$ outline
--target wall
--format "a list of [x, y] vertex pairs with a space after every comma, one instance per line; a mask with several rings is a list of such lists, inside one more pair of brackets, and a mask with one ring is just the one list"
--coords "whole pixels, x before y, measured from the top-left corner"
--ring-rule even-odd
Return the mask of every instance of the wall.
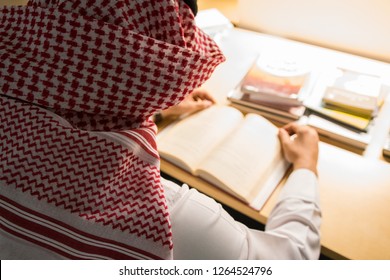
[[0, 0], [0, 6], [7, 5], [24, 5], [29, 1], [27, 0]]
[[238, 25], [242, 27], [289, 38], [353, 53], [385, 61], [390, 63], [390, 0], [238, 0]]

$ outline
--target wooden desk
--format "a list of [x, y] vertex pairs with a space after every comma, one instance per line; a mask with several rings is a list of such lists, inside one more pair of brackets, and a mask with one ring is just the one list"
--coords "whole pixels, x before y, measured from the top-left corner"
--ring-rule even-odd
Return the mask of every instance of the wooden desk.
[[5, 5], [3, 6], [16, 5], [26, 5], [28, 1], [29, 0], [0, 0], [0, 6], [1, 6]]
[[[318, 168], [319, 172], [320, 201], [322, 211], [321, 242], [323, 254], [333, 259], [390, 259], [390, 224], [387, 219], [390, 215], [390, 164], [381, 161], [369, 160], [360, 156], [325, 143], [320, 143], [320, 151]], [[284, 181], [278, 187], [267, 202], [264, 208], [259, 213], [223, 191], [163, 160], [160, 165], [162, 171], [195, 188], [220, 202], [261, 223], [265, 224], [270, 213], [275, 204]]]
[[[198, 6], [199, 10], [209, 9], [210, 8], [216, 8], [222, 11], [223, 14], [227, 17], [233, 22], [238, 19], [236, 11], [237, 5], [238, 0], [198, 0]], [[0, 6], [5, 5], [26, 5], [28, 1], [29, 0], [0, 0]]]
[[[390, 164], [381, 160], [381, 149], [390, 126], [390, 99], [387, 99], [383, 112], [379, 119], [380, 125], [374, 135], [374, 140], [367, 148], [363, 156], [358, 155], [325, 143], [320, 143], [319, 170], [320, 200], [323, 213], [323, 219], [321, 234], [322, 253], [334, 259], [390, 259], [390, 224], [387, 219], [390, 215]], [[342, 66], [354, 69], [359, 69], [387, 76], [386, 84], [390, 86], [390, 65], [385, 63], [287, 40], [266, 35], [235, 28], [222, 38], [218, 42], [227, 59], [225, 63], [218, 67], [211, 78], [204, 86], [213, 93], [219, 104], [227, 104], [226, 95], [242, 78], [258, 53], [270, 49], [302, 53], [316, 67]], [[162, 171], [182, 181], [255, 220], [264, 224], [272, 209], [275, 204], [283, 182], [278, 187], [264, 207], [259, 213], [243, 203], [198, 178], [194, 177], [163, 160], [161, 164]]]

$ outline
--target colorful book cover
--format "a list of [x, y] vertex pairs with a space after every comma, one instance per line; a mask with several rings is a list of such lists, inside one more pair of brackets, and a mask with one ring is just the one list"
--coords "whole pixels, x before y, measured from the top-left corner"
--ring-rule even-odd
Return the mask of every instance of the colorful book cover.
[[281, 57], [282, 58], [268, 57], [260, 57], [252, 66], [242, 81], [241, 86], [241, 91], [249, 95], [249, 100], [256, 101], [264, 101], [269, 102], [300, 105], [301, 101], [299, 97], [309, 74], [306, 68], [299, 64], [297, 61]]
[[371, 118], [367, 118], [363, 117], [337, 110], [335, 110], [323, 107], [307, 107], [309, 110], [321, 116], [341, 124], [360, 131], [367, 131], [368, 128], [371, 122]]

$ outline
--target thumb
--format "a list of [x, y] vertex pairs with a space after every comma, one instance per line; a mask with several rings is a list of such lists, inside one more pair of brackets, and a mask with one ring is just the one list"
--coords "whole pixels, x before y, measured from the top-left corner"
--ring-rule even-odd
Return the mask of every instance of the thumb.
[[280, 140], [283, 145], [287, 144], [291, 141], [290, 136], [287, 131], [283, 128], [279, 128], [278, 136]]

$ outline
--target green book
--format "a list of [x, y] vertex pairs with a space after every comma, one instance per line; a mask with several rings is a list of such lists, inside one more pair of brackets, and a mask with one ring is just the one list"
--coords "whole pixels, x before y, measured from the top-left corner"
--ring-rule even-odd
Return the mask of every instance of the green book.
[[355, 129], [361, 131], [366, 132], [371, 122], [371, 117], [363, 117], [352, 114], [337, 110], [327, 108], [323, 107], [307, 107], [308, 110], [312, 112], [328, 119], [337, 123], [348, 127], [349, 128]]

